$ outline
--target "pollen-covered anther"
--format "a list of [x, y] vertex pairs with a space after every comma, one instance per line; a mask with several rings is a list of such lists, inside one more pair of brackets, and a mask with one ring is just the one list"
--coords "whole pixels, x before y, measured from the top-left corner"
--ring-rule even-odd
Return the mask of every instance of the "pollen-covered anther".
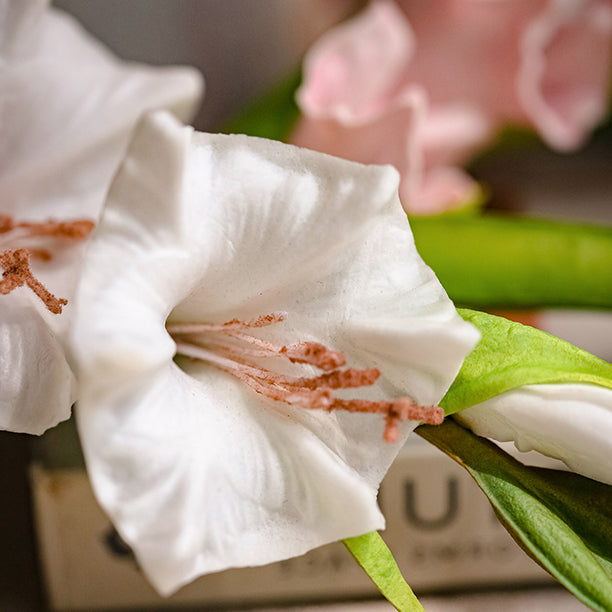
[[12, 240], [23, 240], [28, 238], [43, 237], [58, 239], [81, 240], [85, 238], [90, 234], [94, 227], [94, 222], [86, 219], [78, 219], [63, 221], [58, 221], [51, 219], [39, 222], [15, 222], [11, 216], [7, 215], [0, 215], [0, 234], [12, 234], [9, 238]]
[[[331, 391], [372, 386], [381, 375], [377, 368], [356, 369], [352, 368], [341, 369], [347, 360], [342, 352], [331, 350], [319, 343], [306, 342], [280, 347], [248, 333], [248, 329], [265, 327], [285, 320], [284, 314], [270, 314], [248, 321], [234, 319], [224, 324], [201, 324], [197, 323], [167, 324], [167, 330], [175, 340], [178, 354], [205, 362], [232, 375], [256, 392], [270, 399], [307, 409], [316, 409], [330, 411], [341, 410], [356, 413], [381, 414], [385, 419], [384, 441], [397, 442], [399, 435], [399, 423], [410, 420], [434, 424], [442, 423], [444, 411], [438, 407], [423, 407], [405, 397], [389, 401], [376, 401], [357, 399], [341, 399], [333, 396]], [[262, 367], [262, 361], [273, 364], [280, 358], [284, 358], [299, 367], [300, 364], [313, 366], [325, 372], [317, 376], [305, 377], [294, 376], [278, 372], [272, 367]]]
[[295, 384], [305, 388], [313, 389], [318, 388], [340, 389], [355, 388], [366, 386], [372, 386], [380, 376], [379, 370], [374, 368], [365, 369], [361, 370], [353, 368], [349, 368], [345, 370], [336, 370], [328, 372], [316, 377], [308, 378], [301, 378], [296, 380]]
[[381, 414], [385, 416], [385, 430], [383, 436], [386, 442], [395, 442], [398, 438], [398, 427], [401, 422], [408, 421], [417, 421], [433, 425], [438, 425], [444, 420], [444, 410], [437, 406], [421, 406], [406, 396], [390, 401], [351, 400], [335, 399], [329, 410], [344, 410], [355, 413], [368, 413]]
[[27, 231], [30, 236], [44, 236], [74, 240], [80, 240], [87, 237], [93, 229], [94, 223], [88, 220], [60, 221], [49, 220], [44, 222], [36, 223], [25, 222], [17, 224], [14, 228], [21, 228]]
[[35, 278], [30, 269], [29, 264], [30, 254], [27, 249], [18, 249], [14, 250], [8, 250], [0, 252], [0, 266], [3, 270], [0, 282], [0, 294], [7, 294], [14, 290], [15, 288], [26, 285], [41, 299], [49, 311], [55, 314], [61, 314], [63, 305], [67, 304], [67, 300], [56, 297], [46, 289], [42, 283]]
[[303, 342], [301, 343], [282, 347], [281, 354], [287, 357], [293, 363], [300, 363], [312, 365], [324, 371], [329, 371], [345, 365], [346, 360], [342, 352], [331, 350], [319, 343], [313, 342]]
[[11, 231], [14, 227], [14, 222], [11, 216], [7, 215], [0, 215], [0, 233], [5, 233]]

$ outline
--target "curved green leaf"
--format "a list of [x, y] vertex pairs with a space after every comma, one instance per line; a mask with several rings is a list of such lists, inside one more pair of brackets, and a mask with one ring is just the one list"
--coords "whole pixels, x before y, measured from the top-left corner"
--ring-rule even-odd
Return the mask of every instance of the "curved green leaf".
[[474, 324], [481, 331], [482, 339], [474, 350], [466, 359], [458, 375], [440, 404], [447, 414], [451, 414], [523, 385], [546, 383], [590, 383], [612, 389], [612, 365], [568, 343], [537, 329], [496, 316], [480, 312], [462, 309], [458, 311], [464, 319]]
[[448, 418], [441, 426], [418, 426], [417, 433], [436, 446], [465, 468], [488, 497], [497, 515], [517, 542], [541, 565], [582, 601], [594, 610], [604, 612], [612, 609], [612, 487], [572, 473], [525, 466], [508, 455], [495, 445], [464, 428]]
[[571, 307], [612, 308], [612, 228], [498, 215], [487, 213], [482, 215], [454, 215], [435, 217], [414, 217], [410, 220], [419, 253], [433, 269], [450, 296], [457, 304], [485, 308], [564, 306]]
[[346, 547], [392, 605], [401, 612], [424, 612], [423, 608], [409, 586], [405, 581], [390, 551], [381, 537], [377, 532], [371, 532], [364, 535], [343, 540]]

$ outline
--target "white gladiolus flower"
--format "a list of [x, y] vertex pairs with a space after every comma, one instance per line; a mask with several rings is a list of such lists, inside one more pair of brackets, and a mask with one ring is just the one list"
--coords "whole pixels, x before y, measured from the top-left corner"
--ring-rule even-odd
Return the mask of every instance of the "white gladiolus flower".
[[562, 461], [573, 471], [608, 484], [612, 484], [612, 443], [610, 439], [610, 426], [612, 415], [612, 391], [595, 385], [583, 384], [540, 384], [523, 386], [488, 400], [459, 413], [454, 417], [477, 434], [503, 442], [513, 441], [518, 450], [527, 452], [533, 450]]
[[391, 167], [365, 166], [272, 141], [242, 136], [198, 134], [157, 112], [140, 123], [126, 157], [112, 185], [101, 222], [90, 245], [78, 297], [71, 343], [81, 382], [77, 421], [88, 468], [97, 497], [159, 591], [167, 594], [201, 574], [231, 567], [259, 565], [298, 555], [325, 543], [384, 527], [384, 520], [376, 504], [377, 486], [417, 419], [438, 422], [441, 410], [435, 408], [479, 337], [476, 330], [460, 318], [431, 270], [420, 259], [398, 197], [398, 173]]
[[68, 16], [49, 7], [45, 0], [8, 0], [0, 4], [0, 273], [0, 408], [0, 429], [38, 434], [68, 417], [74, 394], [72, 373], [60, 342], [66, 330], [68, 312], [59, 315], [68, 298], [70, 302], [78, 274], [83, 241], [99, 215], [108, 188], [127, 145], [132, 128], [145, 109], [166, 108], [186, 118], [192, 113], [201, 93], [201, 77], [189, 68], [157, 68], [120, 62]]

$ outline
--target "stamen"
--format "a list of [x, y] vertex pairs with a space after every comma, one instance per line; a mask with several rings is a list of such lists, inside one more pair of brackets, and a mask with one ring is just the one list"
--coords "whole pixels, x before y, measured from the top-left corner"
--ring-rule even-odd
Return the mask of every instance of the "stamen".
[[8, 248], [0, 252], [0, 266], [3, 270], [0, 286], [0, 294], [8, 294], [16, 288], [24, 285], [30, 288], [43, 302], [49, 311], [55, 314], [60, 314], [67, 300], [54, 296], [33, 274], [29, 265], [31, 259], [46, 261], [52, 260], [52, 253], [49, 249], [36, 246], [31, 242], [40, 242], [46, 239], [75, 241], [85, 239], [95, 226], [92, 221], [79, 219], [68, 221], [21, 222], [16, 223], [10, 215], [0, 215], [0, 234], [3, 238], [0, 242], [0, 248], [4, 242]]
[[236, 361], [222, 357], [213, 352], [201, 347], [186, 343], [181, 342], [177, 344], [177, 353], [187, 357], [198, 359], [209, 363], [221, 370], [231, 374], [261, 394], [271, 399], [310, 408], [328, 409], [332, 402], [331, 396], [327, 390], [315, 390], [314, 395], [311, 390], [295, 389], [287, 389], [282, 384], [282, 380], [277, 380], [277, 375], [267, 370], [240, 363]]
[[380, 371], [374, 368], [361, 370], [350, 368], [346, 370], [335, 370], [314, 378], [301, 378], [297, 380], [295, 384], [311, 389], [318, 388], [340, 389], [353, 388], [357, 388], [363, 386], [371, 386], [380, 377]]
[[359, 413], [377, 413], [386, 415], [383, 437], [387, 442], [396, 442], [398, 438], [398, 424], [407, 420], [412, 420], [438, 426], [444, 420], [444, 412], [442, 408], [435, 406], [424, 407], [417, 404], [409, 398], [403, 397], [393, 401], [344, 400], [335, 398], [330, 410], [339, 409]]
[[43, 261], [49, 261], [52, 259], [52, 255], [50, 251], [45, 249], [38, 249], [28, 248], [27, 250], [29, 254], [31, 259], [37, 259]]
[[[382, 414], [385, 418], [384, 441], [397, 442], [399, 435], [399, 424], [409, 419], [432, 424], [440, 424], [445, 416], [443, 410], [437, 406], [422, 407], [406, 396], [390, 401], [376, 401], [356, 399], [342, 399], [333, 397], [331, 391], [373, 385], [381, 374], [377, 368], [360, 369], [352, 368], [340, 369], [346, 362], [343, 352], [329, 350], [320, 343], [306, 342], [280, 347], [249, 334], [245, 330], [264, 327], [286, 320], [284, 314], [273, 313], [246, 322], [235, 319], [221, 325], [193, 323], [168, 324], [167, 330], [175, 339], [178, 354], [205, 362], [232, 375], [258, 393], [268, 398], [308, 409], [341, 410], [356, 413]], [[323, 374], [312, 377], [299, 377], [281, 374], [254, 362], [252, 358], [263, 359], [276, 359], [283, 358], [294, 364], [307, 364], [323, 370]]]
[[0, 215], [0, 233], [5, 233], [12, 230], [14, 226], [14, 223], [11, 216], [5, 215]]
[[192, 323], [175, 323], [167, 324], [166, 329], [171, 335], [180, 334], [193, 334], [204, 333], [214, 331], [230, 331], [236, 329], [259, 328], [267, 326], [284, 321], [286, 317], [285, 313], [271, 313], [271, 314], [259, 316], [252, 320], [247, 322], [236, 319], [220, 324], [210, 324], [198, 322]]
[[346, 361], [342, 352], [328, 350], [325, 346], [315, 342], [304, 342], [286, 347], [282, 347], [281, 352], [293, 363], [297, 363], [310, 364], [326, 372], [345, 365]]
[[[279, 355], [287, 357], [292, 363], [310, 364], [324, 371], [329, 371], [345, 365], [344, 355], [340, 352], [330, 350], [318, 343], [312, 342], [304, 342], [289, 346], [280, 347], [244, 332], [243, 329], [265, 327], [285, 320], [285, 315], [281, 313], [273, 313], [245, 322], [235, 319], [221, 325], [196, 323], [170, 324], [166, 328], [171, 335], [199, 335], [206, 336], [208, 343], [214, 343], [219, 349], [231, 348], [226, 338], [231, 338], [242, 341], [248, 345], [257, 347], [257, 349], [248, 348], [240, 350], [254, 357], [265, 357], [273, 355]], [[220, 332], [214, 340], [210, 341], [211, 332]]]
[[62, 298], [57, 298], [46, 289], [43, 284], [35, 278], [30, 269], [29, 264], [29, 252], [25, 249], [18, 249], [13, 251], [6, 251], [0, 252], [0, 267], [3, 269], [2, 280], [0, 280], [0, 294], [6, 295], [18, 287], [26, 285], [41, 299], [49, 311], [55, 314], [61, 314], [63, 306], [67, 304], [67, 300]]
[[286, 317], [285, 313], [270, 313], [270, 314], [257, 317], [248, 322], [244, 322], [237, 319], [232, 320], [223, 324], [223, 328], [235, 327], [243, 329], [244, 328], [257, 328], [264, 327], [284, 321]]
[[80, 240], [85, 238], [90, 234], [94, 227], [94, 223], [89, 220], [59, 221], [48, 220], [44, 222], [23, 222], [14, 225], [14, 228], [22, 228], [27, 230], [31, 236], [41, 236], [58, 237], [74, 240]]

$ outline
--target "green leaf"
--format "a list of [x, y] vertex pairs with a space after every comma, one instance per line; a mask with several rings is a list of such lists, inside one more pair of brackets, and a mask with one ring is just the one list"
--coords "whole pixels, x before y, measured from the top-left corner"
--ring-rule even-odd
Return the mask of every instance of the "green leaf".
[[612, 487], [572, 473], [525, 466], [508, 455], [495, 445], [465, 429], [451, 419], [447, 419], [441, 426], [419, 426], [416, 432], [448, 455], [467, 470], [487, 496], [501, 521], [515, 539], [540, 565], [554, 576], [569, 590], [593, 610], [604, 612], [612, 609]]
[[440, 404], [447, 414], [452, 414], [522, 385], [548, 383], [589, 383], [612, 389], [612, 365], [566, 342], [534, 328], [510, 321], [504, 318], [480, 312], [461, 309], [458, 311], [464, 319], [472, 323], [481, 331], [482, 339], [471, 354], [466, 358], [458, 375]]
[[371, 532], [364, 535], [343, 540], [346, 547], [392, 605], [401, 612], [424, 612], [423, 608], [409, 586], [405, 581], [390, 551], [381, 537], [377, 532]]
[[612, 308], [612, 228], [488, 214], [482, 215], [452, 215], [436, 217], [412, 217], [410, 221], [419, 253], [432, 268], [455, 303], [479, 308], [538, 307], [554, 306]]
[[294, 94], [301, 80], [301, 71], [296, 71], [277, 84], [226, 125], [221, 131], [225, 133], [237, 133], [283, 141], [287, 138], [299, 116], [299, 110], [294, 99]]

